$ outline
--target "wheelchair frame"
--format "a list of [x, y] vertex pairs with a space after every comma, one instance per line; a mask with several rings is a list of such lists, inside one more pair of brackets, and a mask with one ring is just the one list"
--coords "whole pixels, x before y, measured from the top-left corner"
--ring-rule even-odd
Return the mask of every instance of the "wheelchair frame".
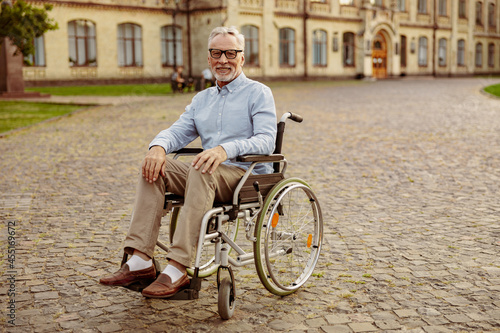
[[[303, 117], [289, 112], [283, 115], [278, 124], [278, 129], [275, 152], [271, 155], [250, 155], [237, 157], [240, 162], [252, 162], [235, 189], [232, 203], [218, 205], [206, 212], [202, 220], [194, 264], [187, 272], [192, 278], [189, 286], [170, 298], [186, 300], [198, 298], [202, 280], [217, 271], [218, 303], [219, 316], [224, 319], [229, 319], [235, 310], [236, 285], [232, 267], [242, 267], [254, 262], [261, 282], [271, 293], [282, 296], [292, 293], [302, 286], [312, 274], [320, 255], [323, 236], [323, 224], [321, 210], [317, 198], [307, 183], [298, 178], [284, 178], [287, 162], [281, 152], [285, 122], [288, 118], [300, 123]], [[170, 242], [175, 231], [178, 214], [183, 201], [182, 197], [167, 193], [165, 201], [165, 209], [172, 212], [170, 227]], [[253, 252], [246, 251], [236, 243], [236, 237], [239, 226], [239, 220], [243, 221], [247, 239], [253, 243]], [[264, 175], [253, 175], [252, 171], [258, 163], [274, 163], [275, 173]], [[174, 158], [187, 155], [195, 155], [203, 150], [198, 148], [184, 148], [174, 153]], [[203, 250], [214, 245], [214, 253], [206, 264]], [[157, 240], [157, 246], [168, 252], [168, 247]], [[229, 276], [222, 278], [222, 271], [227, 271]], [[237, 253], [235, 257], [230, 255], [231, 249]], [[155, 264], [160, 271], [159, 266], [155, 259]], [[297, 221], [290, 220], [297, 217]]]

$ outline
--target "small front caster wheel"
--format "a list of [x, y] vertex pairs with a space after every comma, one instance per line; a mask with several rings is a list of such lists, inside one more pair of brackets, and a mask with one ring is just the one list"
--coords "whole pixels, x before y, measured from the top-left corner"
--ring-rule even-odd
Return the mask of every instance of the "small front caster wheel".
[[220, 284], [218, 294], [218, 310], [219, 314], [222, 319], [227, 320], [231, 318], [234, 312], [235, 306], [235, 291], [231, 282], [230, 278], [224, 278]]

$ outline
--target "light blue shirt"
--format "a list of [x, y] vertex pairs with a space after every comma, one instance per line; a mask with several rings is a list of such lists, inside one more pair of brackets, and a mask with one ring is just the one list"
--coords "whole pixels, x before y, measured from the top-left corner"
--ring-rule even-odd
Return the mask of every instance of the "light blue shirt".
[[[250, 163], [237, 162], [235, 157], [250, 154], [268, 155], [274, 152], [277, 127], [276, 113], [274, 99], [270, 88], [260, 83], [247, 78], [243, 72], [237, 78], [220, 89], [216, 87], [211, 87], [195, 95], [191, 102], [177, 121], [169, 128], [160, 132], [150, 144], [150, 146], [162, 146], [168, 154], [179, 149], [183, 148], [199, 136], [204, 150], [210, 149], [220, 145], [224, 148], [229, 159], [223, 164], [234, 165], [246, 169]], [[269, 173], [273, 171], [271, 163], [257, 165], [254, 170], [258, 174]]]

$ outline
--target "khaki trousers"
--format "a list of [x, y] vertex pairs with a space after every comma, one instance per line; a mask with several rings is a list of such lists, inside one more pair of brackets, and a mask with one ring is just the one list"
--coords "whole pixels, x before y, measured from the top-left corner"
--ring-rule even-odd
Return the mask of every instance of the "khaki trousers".
[[212, 175], [207, 173], [202, 174], [201, 169], [197, 170], [187, 163], [167, 158], [165, 177], [160, 176], [152, 185], [141, 176], [137, 188], [135, 204], [130, 226], [124, 245], [125, 252], [132, 255], [134, 248], [152, 257], [158, 236], [162, 217], [166, 191], [185, 197], [184, 204], [180, 212], [172, 244], [166, 258], [174, 260], [183, 265], [189, 267], [194, 257], [199, 235], [202, 218], [206, 211], [212, 208], [214, 201], [221, 202], [230, 202], [235, 188], [246, 170], [237, 167], [221, 164]]

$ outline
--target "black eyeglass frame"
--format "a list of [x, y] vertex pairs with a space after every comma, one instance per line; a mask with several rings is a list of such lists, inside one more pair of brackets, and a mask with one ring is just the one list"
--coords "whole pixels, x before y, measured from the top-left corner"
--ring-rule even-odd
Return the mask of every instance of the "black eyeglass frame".
[[[224, 53], [227, 59], [233, 59], [237, 58], [238, 53], [243, 52], [243, 50], [239, 50], [233, 49], [228, 50], [212, 49], [213, 48], [209, 49], [210, 56], [214, 59], [220, 59]], [[228, 51], [235, 52], [236, 52], [236, 54], [234, 58], [230, 58], [226, 53], [226, 52], [230, 52]], [[219, 57], [215, 57], [213, 56], [212, 51], [220, 51], [221, 53], [221, 55]]]

